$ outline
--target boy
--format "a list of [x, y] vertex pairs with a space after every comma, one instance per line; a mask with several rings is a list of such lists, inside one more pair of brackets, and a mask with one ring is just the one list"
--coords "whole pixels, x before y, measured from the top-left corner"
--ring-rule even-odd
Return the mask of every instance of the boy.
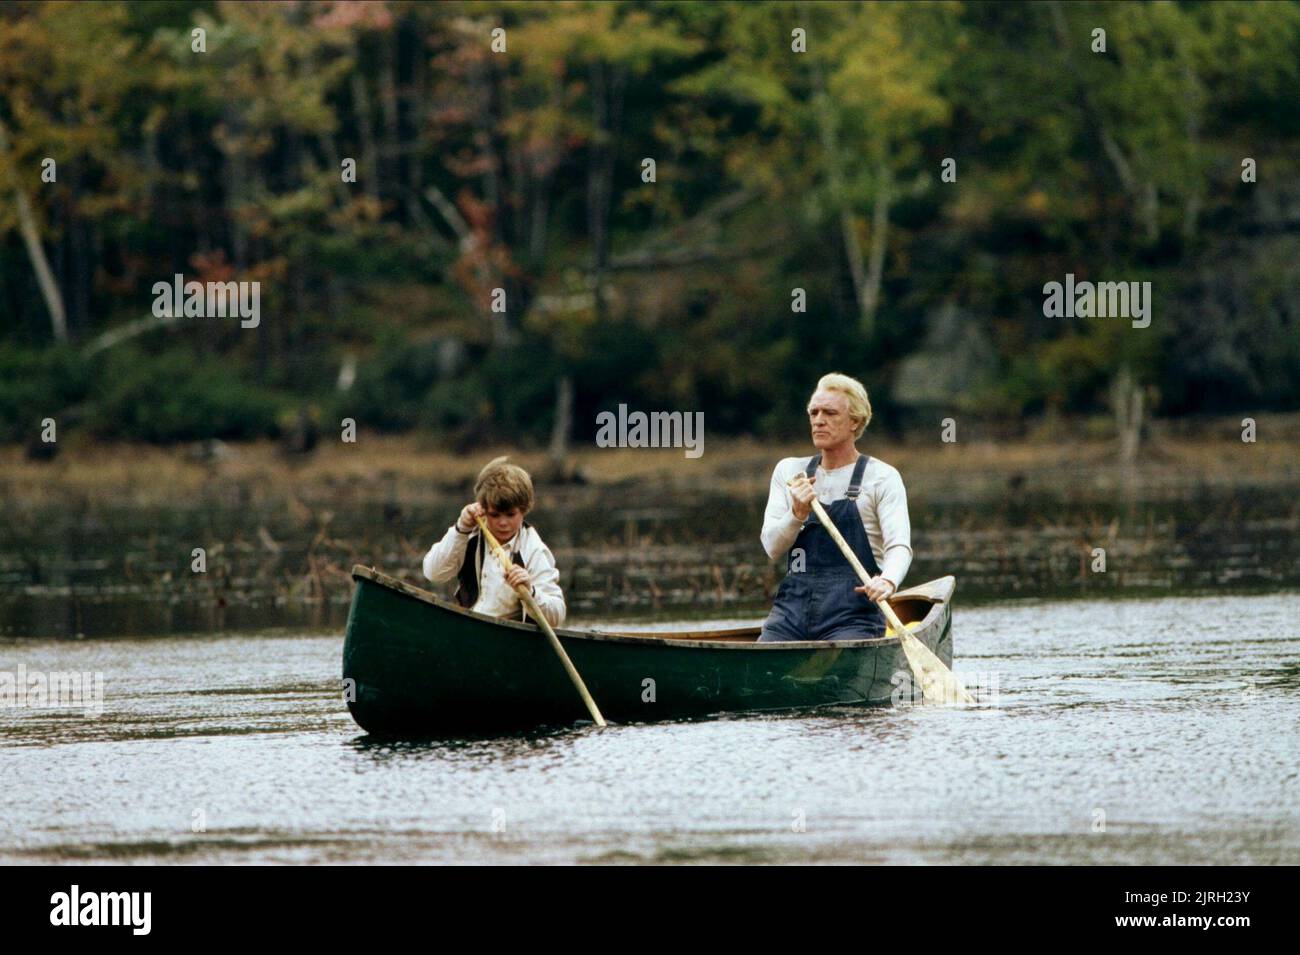
[[[534, 505], [533, 485], [527, 471], [499, 456], [482, 469], [474, 487], [475, 501], [463, 507], [457, 521], [423, 558], [423, 575], [435, 584], [458, 578], [457, 603], [474, 611], [503, 618], [526, 620], [526, 612], [514, 588], [520, 585], [530, 588], [541, 612], [554, 628], [562, 625], [567, 611], [553, 554], [524, 518]], [[514, 565], [506, 575], [498, 558], [484, 542], [476, 519], [482, 515], [495, 538], [511, 556]]]

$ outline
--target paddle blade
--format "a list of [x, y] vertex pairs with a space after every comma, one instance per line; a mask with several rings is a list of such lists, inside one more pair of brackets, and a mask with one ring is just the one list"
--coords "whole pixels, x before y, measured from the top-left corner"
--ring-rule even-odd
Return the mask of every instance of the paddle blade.
[[905, 629], [901, 633], [901, 643], [915, 678], [921, 689], [923, 698], [926, 702], [941, 703], [963, 703], [974, 704], [974, 700], [953, 672], [927, 647]]

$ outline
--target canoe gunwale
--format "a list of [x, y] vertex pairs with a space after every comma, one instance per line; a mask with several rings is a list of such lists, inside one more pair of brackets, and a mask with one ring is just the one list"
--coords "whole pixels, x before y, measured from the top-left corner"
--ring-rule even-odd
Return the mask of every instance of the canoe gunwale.
[[[567, 639], [649, 646], [709, 649], [726, 649], [767, 652], [785, 650], [877, 648], [900, 643], [898, 635], [847, 641], [793, 641], [760, 643], [749, 640], [715, 640], [657, 636], [653, 633], [637, 634], [556, 628], [557, 635]], [[472, 611], [370, 567], [357, 564], [352, 569], [352, 579], [371, 583], [433, 607], [445, 613], [462, 615], [495, 629], [514, 629], [531, 634], [540, 632], [535, 624], [502, 619]], [[897, 593], [890, 600], [926, 601], [932, 605], [920, 625], [910, 632], [915, 635], [941, 624], [944, 604], [950, 602], [956, 579], [946, 576]], [[757, 627], [735, 628], [734, 636], [758, 633]]]

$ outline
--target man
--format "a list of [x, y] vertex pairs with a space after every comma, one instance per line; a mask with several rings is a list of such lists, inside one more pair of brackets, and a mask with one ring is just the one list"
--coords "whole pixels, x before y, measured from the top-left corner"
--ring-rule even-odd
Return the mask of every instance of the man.
[[[787, 572], [759, 638], [760, 642], [803, 640], [849, 640], [881, 636], [886, 623], [874, 601], [894, 594], [911, 564], [910, 526], [904, 486], [897, 470], [876, 458], [860, 454], [856, 446], [873, 416], [868, 395], [861, 382], [837, 372], [821, 377], [807, 407], [816, 455], [781, 460], [774, 470], [761, 538], [770, 558], [787, 552]], [[811, 509], [813, 498], [820, 499], [828, 515], [872, 577], [869, 585], [861, 585], [853, 568]]]

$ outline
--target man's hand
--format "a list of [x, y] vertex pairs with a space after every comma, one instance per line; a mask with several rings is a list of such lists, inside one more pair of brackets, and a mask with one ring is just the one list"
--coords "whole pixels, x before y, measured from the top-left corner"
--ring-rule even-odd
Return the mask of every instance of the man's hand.
[[506, 575], [506, 582], [514, 589], [521, 587], [531, 592], [531, 578], [526, 568], [514, 564]]
[[870, 584], [856, 587], [855, 592], [862, 593], [874, 601], [885, 599], [893, 595], [896, 589], [894, 584], [881, 576], [872, 577]]
[[470, 533], [476, 526], [476, 517], [485, 516], [485, 509], [475, 501], [465, 506], [462, 510], [458, 518], [457, 525], [457, 529], [463, 533]]
[[812, 503], [816, 498], [816, 492], [814, 486], [815, 474], [811, 479], [801, 473], [794, 478], [789, 484], [789, 488], [792, 498], [792, 510], [796, 518], [802, 521], [807, 519], [811, 511]]

